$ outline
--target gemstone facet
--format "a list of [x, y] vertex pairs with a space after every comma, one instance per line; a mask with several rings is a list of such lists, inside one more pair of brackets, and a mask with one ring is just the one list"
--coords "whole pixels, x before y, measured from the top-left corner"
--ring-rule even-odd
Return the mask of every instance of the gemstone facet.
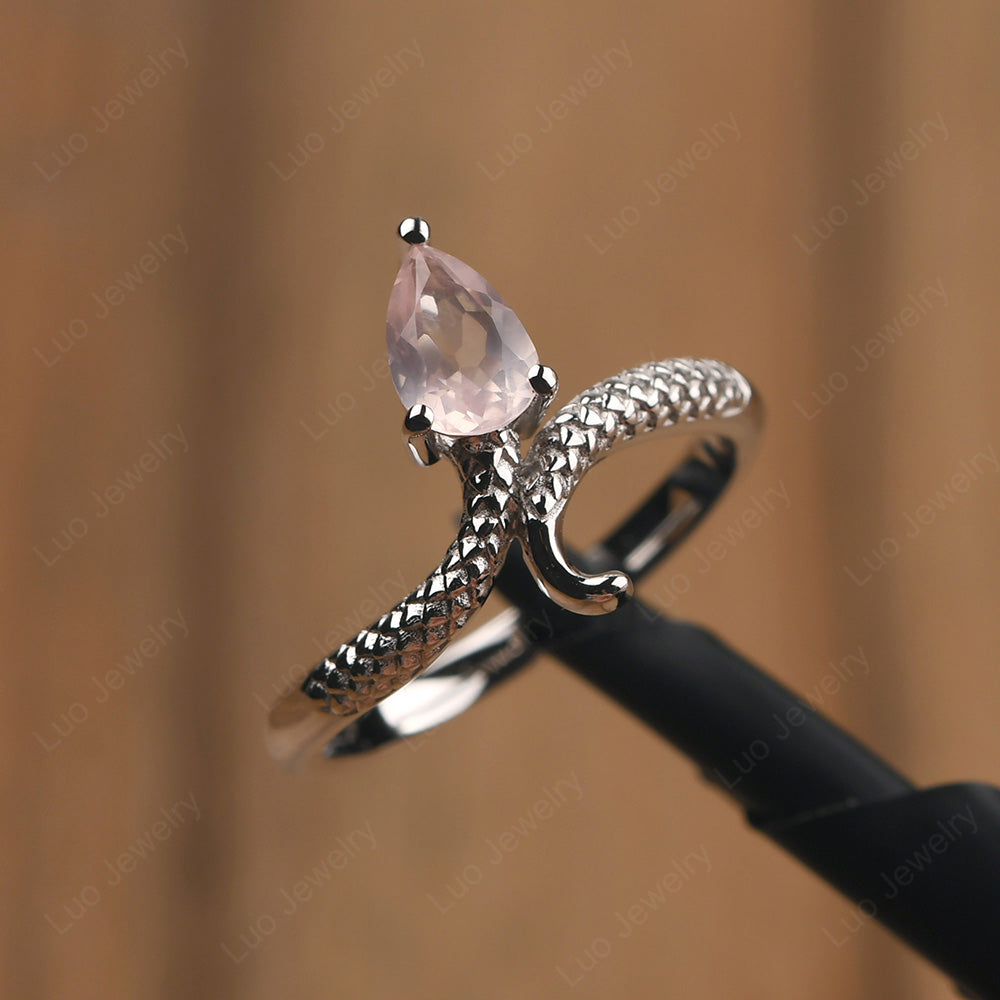
[[453, 257], [423, 243], [411, 247], [397, 275], [389, 301], [386, 334], [390, 371], [401, 401], [407, 409], [422, 402], [433, 410], [433, 431], [450, 436], [483, 435], [508, 425], [525, 411], [535, 395], [528, 378], [530, 369], [539, 362], [537, 352], [520, 320], [492, 286], [472, 268]]

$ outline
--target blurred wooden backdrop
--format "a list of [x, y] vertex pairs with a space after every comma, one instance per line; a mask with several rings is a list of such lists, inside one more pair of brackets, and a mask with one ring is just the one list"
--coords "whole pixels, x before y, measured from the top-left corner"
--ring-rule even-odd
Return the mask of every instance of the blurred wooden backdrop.
[[[0, 51], [3, 92], [3, 432], [3, 964], [11, 997], [582, 997], [950, 997], [944, 979], [753, 833], [683, 759], [560, 667], [544, 662], [469, 716], [413, 746], [291, 777], [266, 758], [261, 732], [273, 690], [348, 634], [371, 587], [395, 600], [443, 551], [457, 494], [451, 473], [412, 468], [397, 439], [400, 408], [383, 366], [383, 311], [397, 264], [396, 221], [416, 211], [433, 221], [436, 244], [479, 268], [512, 302], [568, 393], [643, 359], [684, 354], [722, 357], [751, 374], [768, 399], [769, 427], [758, 464], [704, 535], [644, 587], [648, 598], [718, 630], [922, 782], [1000, 778], [998, 621], [997, 305], [999, 13], [994, 4], [679, 3], [418, 4], [8, 3]], [[676, 860], [695, 855], [689, 880], [625, 938], [615, 916], [651, 892]], [[701, 553], [750, 503], [768, 495], [772, 512], [706, 569]], [[532, 832], [522, 821], [548, 789], [562, 804]], [[491, 840], [522, 822], [516, 849], [495, 864]], [[596, 503], [577, 512], [579, 531], [592, 534], [605, 511]]]

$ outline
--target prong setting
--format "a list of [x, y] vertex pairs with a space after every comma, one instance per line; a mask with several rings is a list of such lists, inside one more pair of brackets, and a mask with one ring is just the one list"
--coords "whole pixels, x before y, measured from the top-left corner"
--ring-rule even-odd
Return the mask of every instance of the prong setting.
[[430, 407], [425, 404], [415, 404], [408, 411], [404, 420], [404, 429], [411, 434], [427, 432], [431, 427], [433, 422], [433, 413]]
[[528, 379], [534, 395], [528, 407], [515, 423], [515, 428], [522, 437], [530, 437], [536, 432], [555, 397], [558, 390], [558, 376], [552, 368], [537, 363], [529, 369]]
[[402, 220], [398, 227], [398, 234], [407, 243], [413, 245], [428, 242], [430, 237], [430, 227], [426, 220], [420, 217], [409, 217]]
[[529, 371], [528, 377], [530, 385], [537, 395], [544, 396], [554, 396], [558, 388], [558, 378], [555, 371], [550, 367], [538, 364], [533, 366]]
[[433, 422], [433, 413], [430, 407], [425, 404], [416, 404], [408, 410], [403, 422], [402, 436], [415, 462], [421, 467], [428, 467], [436, 463], [441, 456], [436, 447], [431, 429]]

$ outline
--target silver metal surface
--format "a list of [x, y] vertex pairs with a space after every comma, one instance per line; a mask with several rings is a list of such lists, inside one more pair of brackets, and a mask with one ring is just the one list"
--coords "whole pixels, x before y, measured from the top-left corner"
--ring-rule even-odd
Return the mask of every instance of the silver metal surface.
[[[566, 405], [538, 433], [528, 455], [521, 461], [519, 432], [529, 436], [554, 397], [557, 381], [551, 369], [533, 370], [537, 398], [514, 426], [480, 437], [450, 438], [428, 429], [414, 433], [404, 426], [408, 444], [422, 465], [446, 456], [457, 468], [463, 488], [463, 513], [458, 535], [438, 568], [408, 597], [316, 666], [301, 687], [280, 700], [270, 715], [269, 744], [273, 756], [292, 764], [314, 749], [331, 756], [359, 752], [423, 731], [455, 716], [532, 657], [532, 626], [515, 611], [505, 613], [445, 651], [446, 647], [487, 598], [513, 539], [518, 536], [541, 589], [561, 606], [583, 614], [609, 613], [633, 590], [632, 578], [645, 572], [688, 535], [744, 462], [758, 428], [761, 410], [748, 381], [735, 369], [716, 361], [677, 359], [640, 366], [591, 387]], [[601, 574], [585, 574], [573, 565], [563, 548], [562, 525], [566, 506], [588, 470], [616, 450], [639, 439], [680, 434], [697, 434], [697, 445], [654, 495], [604, 540], [600, 562], [615, 567]]]
[[409, 432], [414, 433], [419, 433], [428, 431], [431, 427], [433, 422], [433, 412], [430, 407], [425, 404], [420, 403], [410, 407], [404, 419], [404, 429]]
[[552, 395], [557, 391], [558, 383], [558, 377], [553, 369], [537, 363], [529, 369], [528, 380], [535, 392], [544, 395]]
[[430, 237], [430, 227], [425, 219], [418, 217], [410, 217], [403, 220], [398, 227], [398, 235], [409, 244], [417, 244], [429, 241]]
[[[631, 369], [589, 388], [566, 405], [538, 435], [517, 474], [522, 516], [519, 521], [526, 558], [545, 593], [561, 606], [581, 614], [602, 614], [615, 610], [632, 592], [632, 581], [623, 569], [595, 576], [582, 573], [568, 562], [561, 539], [564, 510], [587, 471], [613, 451], [655, 432], [661, 434], [698, 422], [703, 424], [730, 419], [745, 412], [753, 395], [748, 381], [734, 369], [717, 361], [674, 359]], [[642, 542], [645, 563], [659, 557], [659, 548], [670, 543], [678, 528], [672, 508], [660, 523], [651, 527]]]
[[428, 467], [436, 463], [440, 457], [440, 453], [435, 449], [433, 437], [429, 435], [433, 421], [433, 412], [430, 407], [424, 404], [416, 404], [408, 410], [403, 422], [402, 432], [404, 440], [417, 466]]
[[513, 494], [514, 472], [521, 458], [518, 434], [507, 428], [481, 437], [451, 439], [428, 431], [434, 451], [454, 462], [463, 485], [464, 505], [457, 538], [449, 547], [441, 563], [422, 584], [379, 619], [318, 663], [300, 688], [285, 697], [273, 708], [270, 718], [270, 747], [279, 759], [296, 759], [317, 740], [326, 741], [344, 726], [423, 672], [486, 599], [514, 536], [516, 501]]

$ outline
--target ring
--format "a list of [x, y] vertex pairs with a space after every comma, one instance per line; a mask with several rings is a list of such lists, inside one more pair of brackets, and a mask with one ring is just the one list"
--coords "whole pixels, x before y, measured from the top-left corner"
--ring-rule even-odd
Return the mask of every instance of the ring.
[[[530, 638], [516, 610], [510, 608], [441, 655], [489, 595], [515, 538], [538, 585], [557, 605], [584, 615], [611, 613], [633, 593], [634, 582], [687, 537], [745, 462], [762, 420], [759, 399], [743, 374], [722, 362], [682, 358], [644, 364], [603, 381], [579, 394], [540, 428], [559, 385], [554, 370], [539, 364], [537, 352], [518, 317], [484, 278], [463, 262], [430, 246], [428, 223], [416, 216], [400, 223], [399, 235], [411, 245], [394, 283], [386, 319], [390, 373], [406, 410], [403, 437], [418, 465], [430, 466], [445, 458], [457, 468], [464, 493], [459, 533], [439, 566], [406, 598], [315, 666], [301, 685], [281, 698], [269, 714], [268, 745], [273, 756], [291, 765], [315, 750], [329, 757], [365, 750], [427, 729], [458, 714], [531, 657]], [[649, 437], [695, 433], [694, 448], [653, 494], [590, 554], [586, 564], [602, 570], [583, 572], [568, 555], [561, 534], [567, 504], [590, 468], [627, 444]], [[534, 435], [534, 442], [522, 460], [520, 441]]]

